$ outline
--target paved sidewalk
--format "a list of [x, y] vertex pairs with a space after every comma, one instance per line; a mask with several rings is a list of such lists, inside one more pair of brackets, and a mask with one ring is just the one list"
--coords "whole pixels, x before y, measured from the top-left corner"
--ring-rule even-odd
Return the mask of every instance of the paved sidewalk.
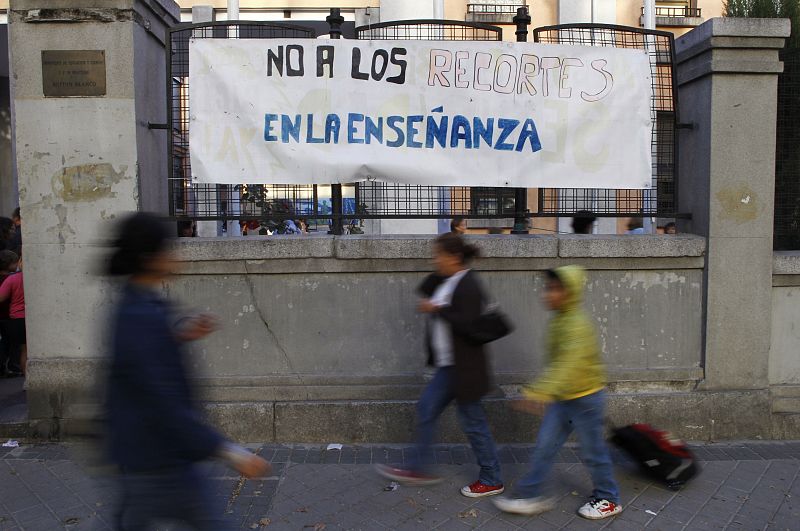
[[[464, 446], [442, 446], [437, 449], [438, 469], [445, 478], [442, 484], [428, 488], [394, 487], [374, 473], [372, 463], [401, 463], [412, 448], [397, 446], [344, 446], [340, 451], [317, 445], [252, 445], [253, 449], [275, 464], [275, 476], [258, 481], [242, 481], [220, 464], [209, 464], [206, 473], [213, 479], [219, 511], [225, 511], [244, 529], [317, 531], [345, 529], [484, 530], [533, 529], [707, 530], [712, 529], [761, 530], [800, 530], [800, 442], [753, 442], [694, 446], [704, 468], [700, 476], [679, 492], [670, 491], [640, 476], [632, 463], [616, 451], [614, 457], [626, 511], [611, 521], [589, 522], [574, 515], [591, 490], [588, 475], [572, 448], [562, 450], [553, 474], [553, 486], [560, 500], [555, 510], [533, 518], [500, 514], [487, 499], [473, 500], [461, 496], [457, 489], [474, 480], [477, 472], [470, 450]], [[0, 530], [109, 530], [115, 495], [113, 481], [89, 466], [81, 447], [61, 444], [42, 444], [0, 449]], [[501, 446], [504, 478], [510, 484], [526, 470], [530, 446]]]

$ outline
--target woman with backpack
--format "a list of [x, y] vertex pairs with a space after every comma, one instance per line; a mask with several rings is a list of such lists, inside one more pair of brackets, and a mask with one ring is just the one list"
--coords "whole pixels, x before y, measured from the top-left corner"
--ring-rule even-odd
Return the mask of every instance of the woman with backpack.
[[461, 494], [468, 497], [484, 497], [502, 493], [504, 488], [500, 475], [500, 462], [481, 400], [490, 389], [489, 367], [484, 345], [474, 340], [470, 334], [486, 305], [486, 300], [476, 273], [469, 268], [470, 262], [479, 255], [479, 250], [454, 232], [438, 236], [433, 245], [433, 256], [436, 272], [425, 279], [419, 289], [422, 297], [417, 310], [427, 316], [427, 335], [428, 364], [436, 368], [436, 373], [417, 403], [417, 457], [405, 468], [378, 465], [377, 471], [385, 477], [404, 484], [419, 486], [433, 484], [441, 480], [428, 471], [428, 465], [433, 462], [431, 446], [437, 421], [448, 404], [455, 399], [460, 424], [471, 445], [480, 468], [479, 480], [462, 488]]

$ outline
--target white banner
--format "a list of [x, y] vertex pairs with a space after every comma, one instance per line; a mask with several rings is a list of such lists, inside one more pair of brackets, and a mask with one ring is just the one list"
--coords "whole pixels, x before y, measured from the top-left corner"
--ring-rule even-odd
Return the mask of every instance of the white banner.
[[190, 144], [193, 181], [203, 183], [340, 183], [368, 180], [430, 185], [497, 186], [571, 188], [649, 188], [651, 184], [651, 66], [645, 51], [612, 48], [499, 42], [199, 39], [190, 41]]

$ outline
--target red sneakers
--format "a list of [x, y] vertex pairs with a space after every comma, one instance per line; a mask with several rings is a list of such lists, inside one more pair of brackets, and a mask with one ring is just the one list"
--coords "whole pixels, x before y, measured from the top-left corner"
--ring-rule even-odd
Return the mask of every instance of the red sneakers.
[[504, 487], [502, 484], [493, 486], [484, 484], [480, 481], [477, 481], [470, 485], [462, 487], [461, 494], [467, 497], [474, 498], [496, 495], [504, 492]]
[[441, 482], [442, 478], [421, 473], [416, 472], [411, 470], [393, 467], [386, 465], [380, 464], [375, 467], [377, 472], [382, 476], [386, 478], [397, 482], [404, 485], [413, 486], [426, 486], [435, 484]]

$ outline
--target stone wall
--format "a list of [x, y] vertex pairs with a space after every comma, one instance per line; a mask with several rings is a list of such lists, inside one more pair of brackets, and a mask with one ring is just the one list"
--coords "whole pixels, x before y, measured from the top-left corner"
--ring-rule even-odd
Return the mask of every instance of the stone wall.
[[[422, 320], [415, 312], [415, 288], [430, 269], [430, 237], [302, 237], [180, 240], [182, 271], [165, 290], [188, 310], [214, 311], [223, 317], [224, 329], [195, 348], [192, 364], [199, 388], [213, 416], [231, 435], [244, 440], [315, 441], [326, 440], [408, 441], [413, 424], [413, 404], [425, 382]], [[497, 385], [489, 403], [499, 440], [529, 440], [533, 421], [507, 412], [505, 401], [542, 368], [543, 334], [548, 316], [540, 302], [544, 269], [576, 263], [589, 269], [586, 307], [597, 323], [615, 395], [611, 413], [616, 422], [650, 421], [692, 438], [754, 436], [764, 427], [727, 418], [730, 402], [750, 398], [737, 392], [714, 405], [693, 390], [702, 379], [702, 304], [705, 239], [689, 235], [673, 237], [618, 237], [472, 236], [484, 255], [475, 265], [489, 292], [513, 318], [517, 328], [512, 335], [490, 346]], [[76, 364], [57, 351], [34, 360], [31, 373], [31, 417], [41, 420], [78, 415], [73, 394], [90, 388], [102, 354], [101, 350]], [[459, 439], [451, 418], [444, 429], [444, 438]], [[53, 404], [66, 404], [54, 416]]]

